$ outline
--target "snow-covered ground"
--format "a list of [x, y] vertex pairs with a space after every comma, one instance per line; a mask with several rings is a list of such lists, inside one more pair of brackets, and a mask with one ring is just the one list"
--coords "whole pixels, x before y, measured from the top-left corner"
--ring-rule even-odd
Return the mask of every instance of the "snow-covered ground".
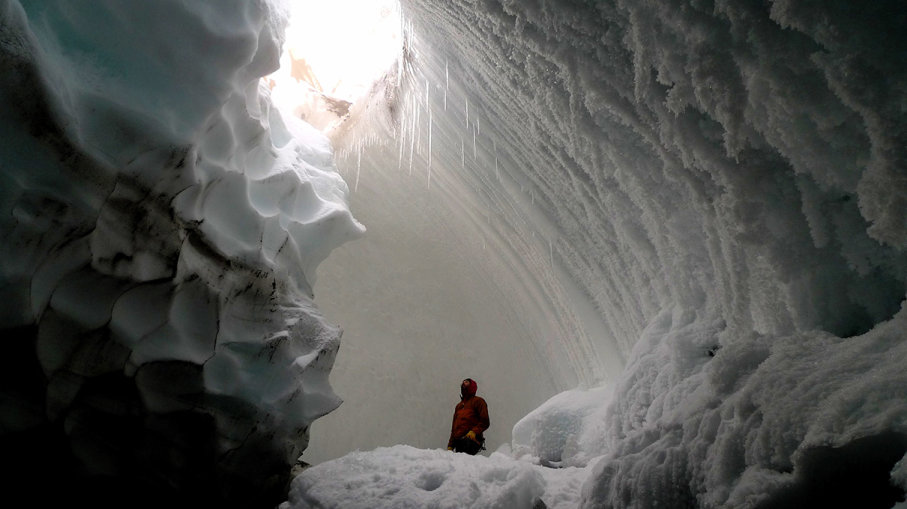
[[400, 446], [353, 453], [306, 469], [294, 481], [285, 509], [321, 507], [559, 507], [892, 507], [905, 488], [903, 453], [907, 445], [905, 379], [900, 361], [907, 352], [901, 336], [907, 321], [907, 309], [853, 342], [824, 333], [807, 333], [779, 338], [770, 344], [763, 338], [745, 338], [724, 344], [712, 354], [702, 340], [710, 337], [682, 313], [665, 313], [645, 334], [624, 378], [616, 388], [615, 405], [607, 405], [613, 395], [610, 387], [567, 391], [556, 396], [522, 419], [513, 429], [513, 443], [485, 456], [469, 457], [462, 454]]
[[[507, 455], [495, 452], [487, 456], [471, 456], [438, 449], [419, 449], [404, 445], [364, 452], [355, 452], [333, 461], [311, 468], [294, 480], [290, 493], [290, 500], [280, 507], [287, 508], [311, 507], [363, 509], [378, 507], [411, 508], [460, 508], [464, 507], [503, 508], [537, 507], [564, 508], [577, 506], [584, 471], [578, 468], [552, 469], [513, 459]], [[545, 505], [538, 505], [540, 499]]]

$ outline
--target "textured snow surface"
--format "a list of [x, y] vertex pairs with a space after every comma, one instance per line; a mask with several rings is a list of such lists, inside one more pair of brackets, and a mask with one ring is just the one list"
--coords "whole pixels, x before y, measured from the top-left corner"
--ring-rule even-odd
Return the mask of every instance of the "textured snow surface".
[[571, 480], [578, 478], [577, 469], [558, 471], [523, 462], [515, 461], [505, 454], [494, 453], [489, 456], [473, 456], [441, 450], [427, 450], [401, 445], [367, 452], [355, 452], [333, 461], [307, 469], [292, 482], [289, 501], [281, 505], [282, 509], [299, 508], [367, 508], [384, 507], [407, 508], [488, 508], [575, 507], [577, 487]]
[[[898, 365], [907, 348], [902, 338], [907, 311], [903, 309], [893, 318], [858, 338], [843, 339], [821, 331], [799, 333], [781, 337], [712, 335], [696, 326], [695, 316], [678, 310], [662, 314], [643, 334], [637, 352], [628, 365], [628, 374], [616, 388], [617, 397], [605, 421], [610, 449], [584, 487], [584, 506], [620, 505], [630, 497], [638, 506], [767, 507], [830, 506], [835, 503], [887, 507], [898, 494], [889, 484], [889, 471], [907, 450], [907, 405], [904, 398], [907, 379]], [[718, 339], [722, 346], [708, 354], [703, 339]]]
[[522, 419], [513, 427], [512, 456], [551, 467], [576, 466], [586, 466], [590, 460], [605, 455], [608, 445], [605, 424], [605, 413], [613, 391], [608, 385], [591, 389], [576, 389], [563, 392], [554, 396]]
[[[350, 454], [308, 469], [296, 479], [285, 508], [334, 507], [538, 507], [536, 500], [516, 499], [510, 490], [533, 494], [549, 507], [891, 507], [903, 492], [907, 426], [907, 400], [904, 396], [905, 378], [900, 362], [907, 349], [900, 338], [907, 319], [907, 309], [858, 339], [845, 340], [820, 331], [767, 340], [764, 336], [742, 337], [726, 341], [719, 349], [702, 341], [716, 338], [698, 327], [694, 315], [677, 311], [663, 313], [644, 334], [613, 397], [611, 387], [566, 391], [550, 399], [513, 426], [513, 447], [502, 447], [486, 457], [420, 450], [404, 446]], [[492, 466], [509, 472], [509, 480], [528, 470], [537, 474], [537, 484], [492, 484], [483, 470]], [[428, 476], [446, 490], [431, 491], [423, 484]]]

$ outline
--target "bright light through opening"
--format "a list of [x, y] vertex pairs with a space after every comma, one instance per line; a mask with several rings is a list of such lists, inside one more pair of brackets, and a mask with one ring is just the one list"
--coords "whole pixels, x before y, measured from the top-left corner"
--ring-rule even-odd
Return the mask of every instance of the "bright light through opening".
[[401, 51], [399, 0], [290, 0], [291, 14], [279, 70], [269, 77], [274, 102], [282, 109], [303, 117], [316, 115], [313, 94], [322, 93], [334, 99], [354, 102], [365, 94], [373, 83], [390, 68]]

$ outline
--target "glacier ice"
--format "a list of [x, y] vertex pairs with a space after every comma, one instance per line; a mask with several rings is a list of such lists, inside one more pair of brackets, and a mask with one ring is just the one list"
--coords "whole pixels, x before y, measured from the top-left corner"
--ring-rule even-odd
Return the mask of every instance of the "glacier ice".
[[[556, 380], [602, 391], [591, 404], [586, 390], [568, 391], [541, 406], [514, 427], [511, 454], [551, 465], [577, 465], [587, 477], [580, 507], [656, 506], [765, 507], [845, 501], [888, 508], [901, 494], [895, 465], [904, 452], [906, 380], [897, 367], [904, 345], [905, 262], [903, 236], [903, 135], [904, 21], [895, 2], [882, 2], [865, 9], [846, 2], [800, 5], [790, 2], [480, 2], [467, 0], [439, 3], [403, 1], [407, 43], [394, 90], [381, 93], [360, 121], [359, 133], [383, 132], [376, 142], [349, 130], [334, 134], [340, 170], [349, 175], [361, 156], [382, 179], [421, 181], [455, 222], [467, 217], [490, 254], [522, 281], [502, 285], [516, 301], [539, 303], [523, 320], [543, 320], [551, 334], [525, 337], [545, 353]], [[584, 450], [573, 445], [585, 437], [598, 437], [598, 445]], [[306, 482], [330, 482], [314, 468]], [[839, 462], [839, 474], [819, 466], [825, 461]], [[431, 147], [427, 145], [426, 117], [431, 119]], [[393, 482], [411, 482], [404, 472]]]
[[[412, 324], [437, 326], [430, 337], [457, 340], [456, 322], [497, 330], [472, 317], [498, 313], [525, 345], [505, 362], [487, 360], [467, 376], [505, 380], [488, 388], [541, 405], [514, 423], [511, 443], [485, 457], [467, 458], [402, 445], [356, 453], [307, 469], [294, 482], [287, 505], [357, 505], [365, 492], [392, 503], [522, 504], [555, 507], [771, 507], [847, 501], [888, 508], [904, 496], [907, 441], [907, 379], [902, 368], [907, 277], [904, 160], [905, 21], [898, 2], [596, 1], [402, 1], [405, 50], [393, 70], [338, 124], [332, 115], [316, 118], [332, 137], [273, 109], [270, 88], [259, 80], [279, 62], [287, 6], [266, 0], [93, 2], [0, 0], [0, 101], [3, 105], [0, 187], [0, 298], [4, 333], [2, 443], [20, 468], [12, 479], [23, 486], [61, 468], [69, 473], [60, 496], [80, 500], [145, 492], [153, 503], [175, 498], [272, 506], [286, 495], [289, 466], [305, 448], [311, 423], [340, 404], [328, 381], [342, 333], [313, 305], [316, 271], [331, 251], [364, 231], [350, 212], [357, 191], [388, 199], [362, 207], [388, 224], [426, 212], [381, 240], [409, 240], [376, 252], [406, 261], [434, 252], [473, 279], [437, 274], [428, 263], [416, 274], [377, 264], [363, 281], [410, 280], [412, 299], [440, 304], [446, 314], [398, 321], [390, 313], [374, 331], [401, 339], [385, 354], [421, 366], [379, 378], [377, 367], [349, 375], [440, 390], [438, 353], [481, 358], [481, 348], [431, 345], [420, 351]], [[395, 308], [350, 275], [339, 280], [369, 298], [331, 312], [357, 325]], [[534, 387], [511, 375], [529, 363], [540, 367]], [[395, 427], [393, 421], [353, 417], [351, 425]], [[411, 410], [428, 399], [416, 390], [403, 398]], [[568, 390], [544, 402], [535, 391]]]
[[325, 321], [312, 303], [315, 268], [332, 249], [365, 230], [348, 212], [346, 185], [334, 169], [329, 141], [314, 129], [293, 118], [280, 118], [259, 78], [276, 67], [286, 18], [280, 3], [236, 1], [203, 4], [183, 1], [29, 2], [0, 2], [3, 119], [2, 226], [3, 328], [15, 354], [3, 364], [14, 387], [4, 387], [4, 448], [21, 468], [16, 478], [28, 487], [59, 468], [67, 480], [61, 498], [96, 502], [116, 500], [124, 492], [150, 490], [150, 503], [172, 500], [255, 505], [280, 502], [285, 496], [289, 470], [307, 444], [310, 423], [341, 403], [326, 381], [342, 332]]

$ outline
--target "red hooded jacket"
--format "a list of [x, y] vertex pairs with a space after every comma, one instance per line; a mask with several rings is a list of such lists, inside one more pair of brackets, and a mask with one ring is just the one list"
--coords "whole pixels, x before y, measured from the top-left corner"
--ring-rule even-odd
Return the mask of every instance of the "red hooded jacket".
[[478, 441], [481, 442], [483, 438], [482, 433], [491, 426], [488, 414], [487, 405], [484, 399], [475, 395], [477, 388], [477, 384], [472, 380], [468, 390], [464, 390], [461, 396], [461, 401], [456, 405], [453, 417], [451, 434], [448, 443], [448, 447], [453, 447], [454, 440], [461, 438], [470, 431], [474, 432]]

